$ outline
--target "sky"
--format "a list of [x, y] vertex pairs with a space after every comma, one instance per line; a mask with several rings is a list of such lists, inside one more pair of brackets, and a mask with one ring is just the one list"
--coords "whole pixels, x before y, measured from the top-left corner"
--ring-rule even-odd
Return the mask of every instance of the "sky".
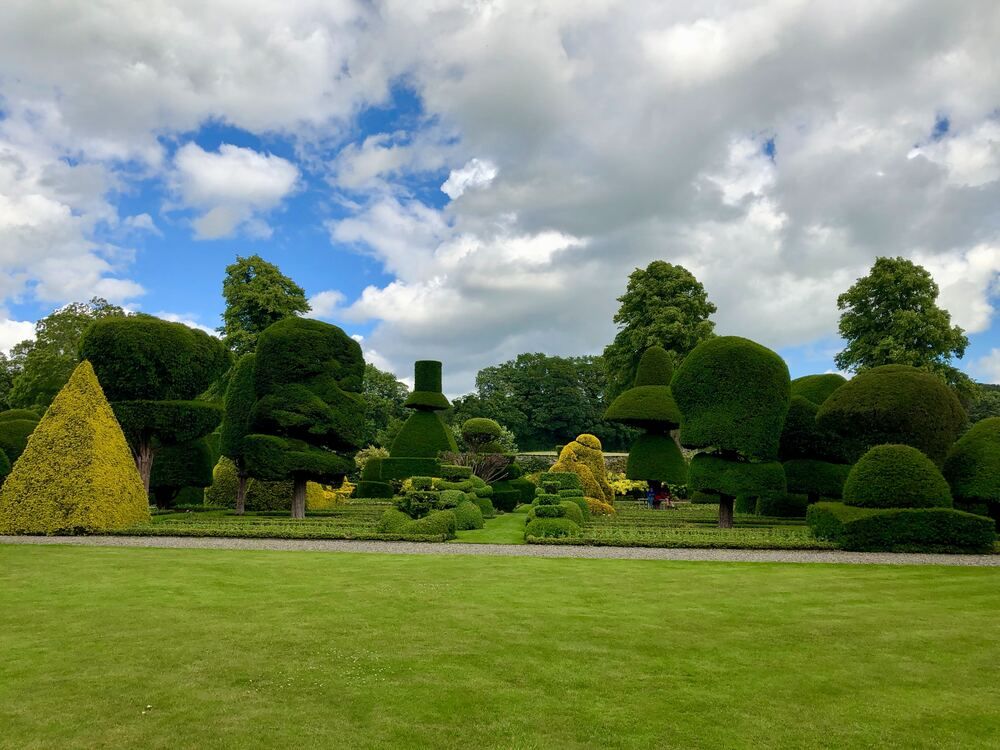
[[598, 354], [614, 336], [613, 317], [630, 272], [657, 259], [682, 264], [700, 278], [717, 308], [717, 332], [753, 338], [783, 354], [794, 376], [832, 370], [838, 340], [836, 298], [881, 255], [903, 255], [928, 267], [941, 287], [940, 301], [972, 341], [961, 366], [981, 382], [1000, 382], [1000, 324], [996, 315], [1000, 249], [1000, 5], [993, 0], [774, 0], [769, 2], [617, 0], [183, 0], [105, 1], [7, 0], [0, 4], [0, 351], [31, 335], [34, 321], [62, 304], [98, 297], [210, 330], [219, 325], [223, 269], [239, 255], [261, 254], [305, 288], [317, 316], [360, 338], [368, 360], [405, 378], [418, 358], [444, 361], [446, 393], [471, 391], [477, 370], [532, 350], [561, 355]]

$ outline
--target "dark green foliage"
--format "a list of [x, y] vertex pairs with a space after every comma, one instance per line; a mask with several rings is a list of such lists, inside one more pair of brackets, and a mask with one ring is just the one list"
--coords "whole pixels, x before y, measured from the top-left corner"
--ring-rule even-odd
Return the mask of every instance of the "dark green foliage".
[[40, 420], [36, 419], [13, 419], [0, 422], [0, 450], [5, 454], [11, 465], [15, 463], [27, 446], [28, 439], [37, 426]]
[[693, 504], [706, 504], [710, 505], [719, 503], [719, 496], [717, 493], [713, 493], [702, 491], [695, 491], [690, 498], [690, 502]]
[[528, 522], [525, 531], [525, 537], [553, 538], [578, 536], [580, 532], [580, 526], [567, 518], [536, 518]]
[[415, 364], [414, 391], [407, 398], [404, 405], [409, 408], [424, 410], [447, 410], [451, 405], [442, 392], [442, 363], [438, 361], [418, 360]]
[[608, 396], [615, 397], [634, 384], [637, 368], [643, 353], [653, 346], [661, 346], [670, 352], [671, 359], [677, 362], [689, 353], [697, 344], [713, 335], [714, 323], [708, 319], [717, 309], [708, 299], [703, 286], [685, 267], [655, 260], [644, 269], [637, 268], [629, 277], [626, 292], [619, 300], [621, 305], [613, 320], [620, 327], [614, 341], [603, 351], [609, 377]]
[[948, 508], [906, 508], [880, 509], [853, 507], [840, 503], [824, 502], [811, 505], [807, 511], [807, 522], [817, 538], [838, 542], [843, 549], [858, 551], [935, 552], [977, 554], [987, 554], [993, 552], [996, 535], [992, 519]]
[[461, 430], [461, 435], [469, 450], [475, 453], [498, 453], [503, 452], [499, 442], [503, 435], [503, 431], [500, 425], [494, 420], [486, 418], [471, 418], [462, 423]]
[[392, 498], [394, 495], [393, 486], [387, 482], [363, 480], [356, 485], [354, 496], [360, 498]]
[[676, 484], [686, 483], [688, 472], [687, 464], [675, 442], [669, 435], [663, 434], [647, 433], [639, 437], [631, 447], [626, 468], [626, 475], [629, 479], [640, 480], [655, 480]]
[[531, 513], [535, 518], [558, 518], [566, 516], [566, 509], [561, 503], [559, 504], [548, 504], [535, 506]]
[[170, 507], [178, 502], [178, 495], [186, 488], [208, 488], [213, 482], [214, 461], [207, 441], [203, 438], [185, 443], [165, 446], [159, 449], [151, 471], [150, 490], [157, 506], [162, 508]]
[[508, 480], [518, 479], [523, 476], [524, 472], [523, 468], [518, 463], [511, 463], [507, 468], [507, 472], [504, 478]]
[[816, 416], [820, 406], [801, 396], [793, 396], [790, 401], [787, 415], [781, 435], [779, 447], [779, 458], [783, 461], [798, 459], [828, 460], [838, 462], [844, 451], [840, 437], [834, 432], [828, 429], [823, 429], [817, 424]]
[[756, 515], [770, 517], [793, 518], [805, 517], [809, 503], [807, 495], [803, 494], [790, 493], [763, 496], [757, 499], [755, 510]]
[[634, 386], [617, 397], [605, 413], [605, 419], [656, 432], [665, 432], [675, 428], [680, 424], [681, 416], [670, 389], [670, 382], [673, 370], [670, 355], [662, 347], [654, 346], [645, 351], [640, 361]]
[[817, 405], [822, 404], [833, 392], [848, 380], [838, 373], [826, 373], [799, 377], [791, 381], [791, 393], [793, 397], [800, 396]]
[[38, 422], [40, 419], [40, 415], [32, 410], [24, 409], [10, 409], [0, 413], [0, 423], [11, 421], [25, 421], [23, 420]]
[[420, 518], [426, 515], [432, 510], [438, 507], [440, 499], [439, 493], [435, 491], [423, 490], [413, 490], [395, 499], [396, 506], [403, 512], [412, 518]]
[[905, 365], [887, 365], [860, 373], [833, 393], [821, 406], [816, 417], [820, 429], [833, 431], [841, 436], [845, 459], [853, 461], [874, 445], [893, 443], [910, 445], [921, 450], [939, 465], [943, 464], [946, 455], [964, 422], [966, 415], [954, 391], [938, 376]]
[[392, 445], [390, 452], [391, 458], [435, 458], [442, 452], [454, 452], [458, 450], [453, 435], [435, 411], [416, 411], [407, 419]]
[[237, 353], [244, 354], [254, 351], [259, 334], [273, 324], [283, 319], [308, 312], [310, 308], [303, 289], [279, 270], [277, 266], [266, 261], [257, 254], [245, 258], [237, 256], [236, 262], [226, 267], [226, 276], [223, 283], [223, 295], [227, 304], [223, 316], [224, 325], [218, 329], [223, 335], [226, 344]]
[[989, 502], [1000, 503], [1000, 417], [991, 417], [978, 422], [954, 444], [948, 454], [944, 467], [944, 474], [950, 485], [954, 498], [966, 502]]
[[377, 481], [381, 479], [381, 471], [383, 458], [379, 457], [373, 457], [366, 462], [360, 474], [360, 479], [363, 480]]
[[531, 503], [534, 498], [535, 486], [528, 479], [519, 478], [511, 480], [504, 480], [493, 485], [493, 503], [497, 509], [506, 512], [512, 511], [518, 504]]
[[789, 493], [814, 494], [821, 498], [842, 498], [844, 484], [852, 467], [848, 464], [836, 464], [823, 461], [804, 459], [796, 459], [783, 463]]
[[192, 400], [204, 391], [231, 366], [231, 356], [220, 341], [201, 331], [146, 315], [134, 315], [126, 317], [106, 317], [95, 322], [85, 331], [80, 348], [80, 357], [90, 361], [107, 398], [113, 403], [124, 401], [169, 401]]
[[759, 344], [740, 337], [727, 336], [714, 338], [700, 344], [687, 356], [674, 377], [672, 391], [683, 416], [680, 439], [686, 447], [713, 447], [720, 450], [737, 452], [747, 457], [769, 459], [777, 457], [779, 440], [790, 399], [790, 381], [787, 366], [777, 354]]
[[440, 472], [440, 464], [437, 459], [429, 458], [388, 458], [381, 461], [381, 481], [388, 481], [396, 480], [400, 481], [415, 475], [424, 475], [437, 476]]
[[482, 512], [476, 504], [470, 501], [466, 501], [459, 504], [454, 510], [456, 521], [456, 530], [463, 530], [479, 529], [484, 527], [484, 520]]
[[271, 435], [251, 434], [246, 437], [244, 443], [244, 456], [251, 476], [270, 481], [280, 481], [300, 474], [314, 481], [339, 481], [355, 467], [352, 460], [331, 451], [311, 445], [305, 441]]
[[11, 473], [12, 465], [4, 451], [0, 450], [0, 483]]
[[254, 354], [247, 354], [240, 358], [231, 371], [228, 386], [225, 392], [223, 417], [220, 429], [219, 450], [225, 456], [236, 461], [243, 458], [243, 439], [249, 433], [256, 398], [255, 389], [255, 364], [256, 358]]
[[540, 474], [538, 480], [539, 486], [545, 487], [546, 483], [552, 482], [556, 484], [558, 489], [577, 489], [582, 490], [583, 486], [579, 475], [572, 472], [545, 472]]
[[440, 475], [446, 479], [454, 481], [456, 480], [467, 479], [472, 476], [472, 468], [467, 466], [460, 466], [449, 464], [442, 464], [440, 467]]
[[583, 498], [572, 498], [568, 499], [564, 499], [560, 504], [564, 511], [564, 517], [568, 518], [581, 526], [584, 524], [585, 519], [589, 518], [589, 508]]
[[496, 509], [491, 499], [492, 498], [474, 496], [473, 501], [479, 508], [484, 519], [494, 518], [496, 515]]
[[380, 440], [390, 434], [394, 437], [397, 430], [391, 430], [390, 426], [396, 424], [400, 426], [409, 414], [404, 406], [408, 393], [408, 387], [398, 380], [394, 374], [380, 370], [370, 363], [366, 363], [362, 394], [365, 401], [365, 426], [363, 443], [367, 445], [376, 445], [387, 448], [391, 444], [391, 440], [384, 443]]
[[563, 498], [557, 494], [545, 493], [536, 494], [533, 500], [533, 504], [537, 506], [544, 505], [557, 505], [562, 502]]
[[844, 503], [853, 506], [872, 508], [903, 508], [948, 507], [952, 506], [952, 496], [948, 485], [940, 471], [928, 457], [915, 448], [904, 445], [880, 445], [873, 448], [860, 458], [851, 470], [844, 485], [843, 494]]
[[758, 500], [757, 496], [741, 495], [736, 497], [734, 505], [734, 513], [752, 514], [756, 512]]
[[688, 485], [697, 491], [728, 495], [734, 497], [744, 495], [757, 497], [770, 494], [783, 494], [787, 491], [784, 470], [779, 462], [755, 462], [735, 461], [708, 453], [700, 453], [694, 456], [690, 465]]
[[139, 443], [151, 435], [166, 444], [187, 442], [208, 434], [219, 425], [223, 412], [219, 406], [202, 401], [119, 401], [112, 404], [113, 411], [131, 447], [135, 450]]

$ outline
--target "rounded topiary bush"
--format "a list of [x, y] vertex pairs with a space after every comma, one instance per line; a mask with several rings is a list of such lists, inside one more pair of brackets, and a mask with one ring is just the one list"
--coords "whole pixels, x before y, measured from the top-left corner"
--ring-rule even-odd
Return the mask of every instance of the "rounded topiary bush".
[[837, 389], [848, 381], [843, 376], [836, 373], [828, 373], [803, 376], [791, 381], [791, 396], [800, 396], [817, 405], [821, 404]]
[[953, 504], [949, 486], [937, 466], [922, 452], [910, 446], [898, 444], [888, 444], [874, 447], [861, 457], [851, 470], [844, 485], [843, 502], [848, 505], [871, 508], [904, 508], [949, 507]]
[[725, 336], [710, 339], [698, 345], [684, 360], [674, 377], [671, 390], [682, 415], [681, 442], [688, 447], [710, 447], [762, 459], [775, 458], [790, 397], [790, 380], [787, 366], [780, 356], [763, 346], [745, 338]]
[[528, 523], [525, 529], [525, 538], [559, 538], [580, 536], [580, 526], [564, 516], [558, 518], [535, 518]]
[[954, 498], [963, 502], [1000, 502], [1000, 417], [993, 417], [978, 422], [951, 447], [944, 465], [944, 474], [951, 487]]
[[473, 502], [467, 500], [460, 503], [453, 509], [456, 519], [456, 530], [465, 530], [480, 529], [484, 527], [484, 519], [481, 509]]
[[0, 422], [3, 422], [15, 420], [26, 420], [36, 422], [40, 420], [40, 415], [31, 410], [25, 409], [12, 409], [0, 412]]
[[502, 428], [496, 421], [486, 418], [473, 418], [465, 421], [461, 427], [462, 438], [473, 452], [500, 452], [493, 449], [498, 447], [497, 442], [502, 436]]
[[840, 437], [834, 431], [821, 429], [817, 423], [816, 416], [819, 410], [818, 405], [801, 396], [792, 396], [779, 443], [779, 456], [782, 461], [798, 459], [829, 460], [837, 461], [844, 453]]
[[939, 465], [943, 464], [948, 451], [965, 421], [966, 415], [954, 391], [938, 376], [909, 366], [889, 365], [864, 371], [833, 392], [817, 411], [817, 423], [821, 429], [833, 431], [842, 438], [843, 458], [851, 463], [873, 446], [885, 444], [903, 444], [918, 448]]

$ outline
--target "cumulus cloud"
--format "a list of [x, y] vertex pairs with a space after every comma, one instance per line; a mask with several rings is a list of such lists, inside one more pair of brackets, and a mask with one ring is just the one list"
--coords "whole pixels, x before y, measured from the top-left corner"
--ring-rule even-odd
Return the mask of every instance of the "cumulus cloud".
[[308, 301], [311, 309], [310, 315], [318, 318], [329, 319], [335, 315], [346, 298], [344, 294], [337, 290], [324, 290], [310, 297]]
[[214, 329], [198, 322], [196, 315], [190, 314], [183, 314], [161, 311], [153, 314], [154, 316], [167, 321], [181, 323], [187, 326], [204, 332], [214, 337], [219, 337], [218, 332]]
[[5, 318], [0, 320], [0, 351], [7, 355], [11, 348], [18, 343], [25, 340], [34, 339], [35, 335], [35, 323], [28, 321], [19, 321]]
[[230, 235], [242, 226], [253, 236], [270, 237], [270, 230], [260, 215], [274, 208], [296, 189], [300, 170], [285, 158], [223, 143], [217, 153], [206, 151], [193, 142], [179, 148], [174, 158], [173, 187], [184, 205], [203, 212], [193, 222], [197, 238], [214, 239]]
[[495, 164], [487, 160], [481, 160], [477, 158], [472, 158], [463, 167], [451, 171], [448, 178], [441, 186], [441, 190], [453, 200], [459, 198], [466, 190], [480, 188], [486, 186], [496, 177], [498, 170]]

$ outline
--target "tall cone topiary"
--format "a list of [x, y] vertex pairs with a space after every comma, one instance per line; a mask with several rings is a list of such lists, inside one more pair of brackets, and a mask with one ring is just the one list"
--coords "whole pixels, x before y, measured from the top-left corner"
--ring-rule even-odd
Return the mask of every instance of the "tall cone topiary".
[[93, 532], [124, 528], [149, 519], [148, 498], [125, 438], [89, 362], [84, 360], [75, 370], [38, 425], [0, 492], [0, 533], [28, 533]]
[[629, 479], [647, 481], [655, 492], [659, 490], [663, 483], [684, 484], [687, 480], [687, 465], [678, 446], [668, 433], [680, 426], [681, 416], [670, 389], [670, 383], [673, 371], [671, 358], [668, 352], [660, 346], [653, 346], [646, 350], [639, 363], [636, 378], [632, 388], [618, 396], [605, 413], [605, 420], [621, 423], [644, 430], [631, 447], [626, 468], [626, 475]]

